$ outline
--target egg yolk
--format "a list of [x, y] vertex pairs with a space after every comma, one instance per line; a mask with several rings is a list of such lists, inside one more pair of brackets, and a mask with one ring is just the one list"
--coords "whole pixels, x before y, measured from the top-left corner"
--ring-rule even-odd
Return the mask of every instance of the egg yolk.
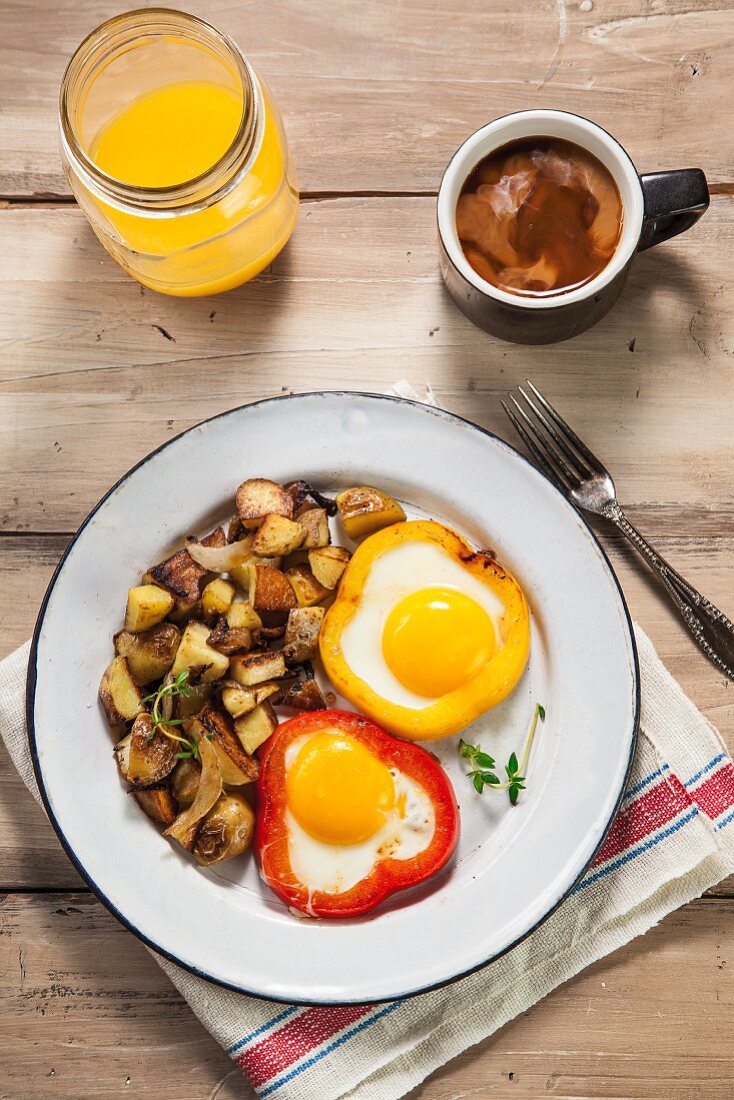
[[372, 836], [384, 823], [387, 814], [394, 805], [394, 783], [389, 769], [359, 741], [341, 733], [325, 731], [313, 736], [302, 746], [288, 771], [286, 781], [286, 797], [288, 808], [302, 828], [317, 839], [325, 843], [343, 845], [358, 843]]
[[444, 587], [431, 587], [410, 593], [395, 605], [386, 620], [382, 638], [383, 655], [390, 670], [403, 686], [420, 696], [434, 698], [455, 691], [482, 670], [493, 654], [496, 647], [495, 629], [490, 616], [476, 601], [458, 590]]

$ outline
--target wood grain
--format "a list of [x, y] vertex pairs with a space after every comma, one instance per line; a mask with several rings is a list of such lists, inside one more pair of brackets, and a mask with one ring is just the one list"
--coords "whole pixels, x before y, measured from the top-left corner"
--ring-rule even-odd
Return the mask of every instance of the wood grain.
[[[301, 181], [305, 191], [434, 191], [453, 151], [473, 130], [500, 114], [530, 107], [559, 107], [590, 116], [624, 142], [642, 171], [700, 164], [714, 183], [731, 183], [729, 120], [719, 98], [734, 66], [732, 0], [669, 0], [641, 5], [633, 0], [585, 5], [567, 0], [493, 0], [492, 4], [445, 5], [444, 0], [373, 1], [347, 0], [330, 6], [327, 32], [322, 6], [305, 0], [241, 4], [212, 0], [195, 0], [186, 7], [233, 35], [271, 87], [284, 115]], [[0, 65], [0, 149], [0, 195], [38, 196], [67, 193], [59, 161], [55, 131], [58, 89], [65, 64], [80, 40], [99, 22], [120, 10], [119, 0], [96, 0], [82, 5], [69, 0], [5, 0]]]
[[399, 377], [431, 383], [445, 405], [504, 435], [508, 431], [498, 397], [529, 375], [539, 383], [614, 471], [624, 501], [664, 511], [673, 526], [730, 524], [734, 514], [732, 479], [721, 475], [732, 468], [731, 404], [734, 397], [734, 307], [725, 287], [734, 238], [731, 198], [719, 197], [694, 231], [640, 256], [620, 303], [598, 326], [570, 342], [540, 349], [500, 343], [477, 329], [457, 311], [444, 292], [437, 269], [433, 199], [353, 199], [305, 204], [294, 241], [265, 277], [225, 296], [181, 301], [142, 291], [101, 248], [76, 208], [0, 210], [4, 244], [0, 259], [0, 381], [5, 429], [0, 437], [0, 531], [72, 531], [109, 485], [150, 449], [206, 416], [262, 396], [316, 388], [384, 389]]
[[[712, 1100], [728, 1100], [734, 1067], [732, 1045], [720, 1040], [734, 1029], [734, 1003], [729, 972], [734, 960], [734, 931], [730, 903], [706, 898], [671, 915], [644, 938], [596, 964], [477, 1047], [468, 1051], [412, 1093], [411, 1100], [441, 1100], [492, 1096], [661, 1097], [682, 1100], [704, 1094]], [[0, 1018], [0, 1042], [13, 1052], [0, 1069], [0, 1096], [84, 1100], [110, 1095], [161, 1096], [184, 1100], [250, 1097], [250, 1092], [217, 1045], [200, 1026], [146, 951], [88, 894], [4, 895], [0, 909], [0, 989], [5, 1010]]]

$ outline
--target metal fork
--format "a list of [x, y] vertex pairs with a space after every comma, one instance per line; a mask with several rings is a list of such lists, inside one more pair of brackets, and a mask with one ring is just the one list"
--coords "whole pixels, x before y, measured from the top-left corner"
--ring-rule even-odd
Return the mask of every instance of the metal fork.
[[691, 635], [712, 663], [734, 681], [734, 625], [728, 617], [704, 597], [661, 557], [627, 518], [617, 500], [614, 482], [608, 471], [532, 383], [528, 380], [527, 385], [533, 397], [520, 386], [518, 390], [522, 403], [513, 394], [508, 395], [512, 408], [506, 401], [502, 402], [505, 411], [541, 470], [579, 509], [602, 516], [610, 521], [622, 532], [651, 567], [680, 613]]

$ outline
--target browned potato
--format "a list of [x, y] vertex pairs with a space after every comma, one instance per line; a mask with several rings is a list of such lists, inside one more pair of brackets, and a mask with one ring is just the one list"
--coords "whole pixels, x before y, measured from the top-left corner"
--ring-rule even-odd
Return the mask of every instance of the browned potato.
[[260, 745], [264, 743], [273, 732], [278, 724], [278, 719], [270, 703], [265, 701], [249, 713], [237, 719], [234, 724], [235, 732], [245, 752], [252, 755]]
[[229, 714], [234, 718], [238, 718], [254, 709], [257, 704], [257, 701], [253, 690], [238, 685], [236, 686], [227, 686], [222, 691], [222, 704]]
[[301, 710], [308, 711], [326, 709], [326, 703], [322, 693], [314, 678], [292, 682], [284, 691], [279, 700], [280, 704]]
[[251, 568], [250, 602], [265, 626], [275, 626], [285, 621], [288, 611], [296, 605], [296, 597], [287, 577], [278, 569], [269, 565], [257, 565]]
[[336, 588], [350, 558], [350, 552], [344, 548], [336, 546], [327, 546], [309, 551], [308, 559], [311, 569], [317, 581], [328, 589], [332, 590]]
[[232, 543], [238, 541], [244, 536], [245, 530], [241, 521], [238, 516], [234, 515], [228, 522], [226, 534], [227, 542], [231, 544]]
[[196, 861], [202, 865], [208, 865], [229, 859], [242, 853], [250, 846], [254, 832], [255, 817], [252, 809], [246, 799], [238, 793], [228, 792], [222, 794], [213, 807], [204, 818], [198, 830], [193, 850]]
[[201, 765], [196, 761], [190, 758], [186, 758], [178, 761], [173, 771], [171, 778], [172, 789], [174, 797], [179, 806], [188, 806], [193, 802], [197, 792], [201, 775]]
[[171, 668], [181, 640], [181, 632], [173, 623], [163, 622], [141, 633], [135, 634], [123, 630], [114, 636], [115, 651], [126, 658], [133, 678], [138, 685], [145, 685], [164, 677]]
[[286, 674], [286, 666], [282, 651], [264, 651], [241, 656], [233, 656], [230, 661], [230, 674], [235, 681], [244, 687], [251, 687], [269, 680], [280, 678]]
[[273, 682], [267, 682], [257, 685], [252, 689], [254, 694], [255, 699], [257, 706], [269, 699], [275, 704], [279, 701], [279, 697], [282, 691], [282, 684]]
[[134, 718], [144, 710], [141, 693], [131, 673], [127, 659], [123, 656], [116, 656], [104, 672], [99, 688], [99, 697], [110, 725], [114, 728]]
[[281, 568], [285, 572], [294, 567], [308, 564], [308, 555], [310, 551], [303, 547], [282, 558]]
[[348, 489], [338, 494], [336, 500], [339, 513], [345, 532], [349, 538], [356, 539], [390, 525], [407, 519], [403, 509], [391, 496], [376, 488], [365, 486], [361, 486]]
[[153, 733], [153, 722], [149, 713], [141, 713], [136, 718], [131, 731], [116, 745], [114, 750], [119, 769], [124, 778], [134, 786], [145, 787], [160, 783], [173, 770], [178, 743], [159, 731]]
[[291, 519], [293, 515], [293, 501], [285, 489], [273, 481], [261, 478], [247, 479], [239, 487], [236, 494], [236, 508], [238, 517], [247, 529], [258, 528], [267, 515], [274, 514]]
[[212, 695], [213, 689], [212, 683], [192, 683], [190, 676], [187, 685], [188, 695], [178, 694], [174, 700], [174, 711], [176, 719], [187, 719], [197, 714]]
[[[144, 576], [143, 581], [157, 584], [168, 590], [174, 598], [175, 604], [174, 614], [182, 616], [190, 612], [200, 597], [205, 579], [208, 574], [206, 570], [195, 562], [184, 548], [161, 563], [151, 568]], [[214, 547], [226, 546], [226, 539], [223, 529], [220, 527], [201, 540], [202, 545]]]
[[163, 785], [142, 790], [135, 790], [131, 792], [143, 811], [152, 821], [164, 827], [172, 825], [178, 813], [177, 805], [168, 786]]
[[202, 610], [207, 618], [215, 619], [227, 613], [233, 601], [235, 593], [235, 586], [223, 578], [217, 577], [205, 586], [202, 593]]
[[226, 618], [228, 626], [233, 629], [238, 628], [243, 628], [255, 632], [259, 631], [262, 627], [262, 622], [259, 616], [249, 602], [238, 601], [232, 604], [226, 613]]
[[227, 619], [222, 617], [207, 639], [207, 644], [225, 655], [248, 651], [252, 645], [252, 634], [250, 630], [242, 627], [230, 628], [227, 623]]
[[294, 515], [296, 515], [306, 501], [309, 495], [310, 487], [306, 482], [300, 480], [289, 483], [285, 488], [291, 498], [293, 503]]
[[298, 663], [309, 660], [316, 656], [318, 649], [318, 638], [321, 625], [325, 612], [323, 607], [299, 607], [290, 611], [285, 633], [283, 652], [286, 663]]
[[299, 516], [298, 522], [305, 532], [305, 537], [302, 543], [306, 549], [321, 547], [328, 545], [330, 541], [330, 533], [327, 514], [322, 508], [310, 508]]
[[175, 656], [171, 672], [175, 676], [185, 669], [200, 669], [199, 681], [207, 683], [221, 678], [227, 671], [229, 662], [227, 657], [209, 645], [208, 640], [210, 633], [209, 628], [203, 623], [191, 620], [186, 626]]
[[292, 587], [298, 607], [309, 607], [320, 602], [333, 593], [317, 581], [309, 566], [296, 566], [288, 570], [285, 575]]
[[289, 554], [301, 546], [306, 536], [306, 530], [297, 522], [278, 514], [270, 514], [264, 519], [255, 536], [252, 549], [254, 553], [261, 557], [272, 558]]
[[174, 598], [169, 592], [157, 585], [151, 584], [144, 584], [129, 589], [124, 624], [124, 629], [133, 633], [139, 633], [155, 625], [165, 618], [174, 606]]
[[218, 754], [222, 771], [222, 778], [225, 784], [237, 784], [237, 778], [232, 778], [226, 766], [227, 760], [242, 776], [240, 783], [254, 781], [258, 777], [259, 767], [257, 761], [246, 753], [235, 735], [232, 718], [229, 714], [208, 703], [198, 718], [205, 732]]

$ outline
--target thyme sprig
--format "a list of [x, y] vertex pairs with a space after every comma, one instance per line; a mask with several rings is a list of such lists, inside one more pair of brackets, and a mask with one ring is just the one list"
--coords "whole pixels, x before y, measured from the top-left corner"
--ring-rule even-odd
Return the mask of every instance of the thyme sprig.
[[175, 759], [199, 759], [199, 749], [196, 741], [182, 736], [174, 732], [174, 727], [179, 727], [183, 725], [183, 719], [165, 718], [161, 713], [161, 706], [165, 698], [169, 697], [174, 698], [178, 696], [188, 698], [191, 694], [189, 683], [190, 669], [184, 669], [172, 680], [167, 682], [164, 680], [155, 692], [141, 699], [144, 704], [152, 703], [151, 711], [152, 725], [151, 732], [146, 739], [146, 743], [150, 742], [156, 734], [160, 733], [170, 739], [179, 742], [183, 748], [175, 754]]
[[543, 704], [536, 704], [526, 738], [521, 761], [518, 761], [517, 754], [513, 751], [504, 769], [507, 777], [503, 782], [496, 773], [496, 761], [491, 755], [483, 751], [479, 745], [474, 746], [461, 739], [459, 743], [459, 755], [470, 762], [472, 769], [466, 774], [471, 778], [476, 791], [481, 794], [486, 786], [495, 791], [507, 791], [510, 802], [513, 806], [517, 804], [520, 791], [525, 790], [525, 773], [538, 723], [545, 720], [546, 712]]

